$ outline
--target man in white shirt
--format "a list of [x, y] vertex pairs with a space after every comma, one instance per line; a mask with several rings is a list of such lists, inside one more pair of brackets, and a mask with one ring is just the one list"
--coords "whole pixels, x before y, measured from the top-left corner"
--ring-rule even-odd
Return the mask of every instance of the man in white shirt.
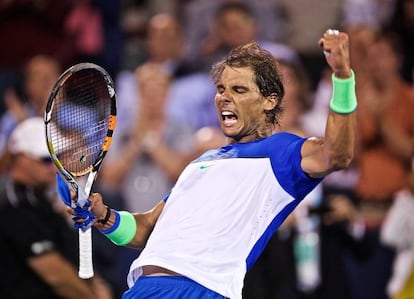
[[98, 221], [94, 225], [114, 243], [144, 249], [131, 266], [128, 278], [129, 290], [124, 293], [123, 298], [241, 298], [244, 275], [257, 259], [271, 236], [302, 199], [329, 173], [349, 166], [353, 158], [356, 102], [354, 75], [350, 67], [347, 34], [329, 29], [319, 41], [333, 73], [332, 79], [334, 88], [324, 137], [303, 138], [289, 133], [273, 133], [282, 112], [282, 101], [284, 90], [276, 59], [254, 42], [233, 49], [227, 57], [213, 66], [212, 75], [217, 90], [215, 101], [221, 128], [229, 143], [221, 148], [208, 151], [187, 166], [168, 195], [149, 212], [132, 214], [125, 211], [118, 212], [107, 207], [98, 193], [89, 197], [92, 202], [91, 209]]

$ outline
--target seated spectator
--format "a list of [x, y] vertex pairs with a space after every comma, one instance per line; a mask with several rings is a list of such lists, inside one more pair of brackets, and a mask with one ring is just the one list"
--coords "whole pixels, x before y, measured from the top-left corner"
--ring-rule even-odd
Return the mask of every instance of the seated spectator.
[[[52, 204], [55, 186], [55, 174], [57, 170], [50, 157], [46, 145], [43, 119], [39, 117], [25, 119], [13, 130], [8, 143], [11, 159], [9, 174], [0, 184], [0, 250], [4, 255], [0, 272], [1, 277], [0, 284], [2, 298], [16, 299], [21, 298], [29, 299], [42, 298], [54, 299], [63, 298], [93, 298], [108, 299], [112, 298], [111, 291], [99, 275], [95, 275], [90, 281], [83, 280], [78, 277], [78, 239], [77, 232], [69, 226], [66, 218], [61, 211], [56, 211]], [[15, 224], [17, 218], [20, 225]]]

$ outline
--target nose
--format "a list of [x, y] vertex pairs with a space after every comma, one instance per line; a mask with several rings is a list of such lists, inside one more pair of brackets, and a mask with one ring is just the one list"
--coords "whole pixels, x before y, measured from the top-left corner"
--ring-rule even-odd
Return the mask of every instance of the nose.
[[231, 102], [231, 94], [230, 96], [229, 92], [225, 91], [219, 95], [219, 101], [223, 104], [227, 104]]

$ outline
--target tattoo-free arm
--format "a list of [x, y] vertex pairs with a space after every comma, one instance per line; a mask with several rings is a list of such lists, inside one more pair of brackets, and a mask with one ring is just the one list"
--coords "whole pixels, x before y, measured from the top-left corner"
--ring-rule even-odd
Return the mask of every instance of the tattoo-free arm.
[[317, 137], [309, 138], [304, 144], [301, 151], [302, 157], [301, 165], [304, 172], [310, 176], [315, 178], [325, 176], [333, 171], [347, 168], [351, 164], [354, 154], [356, 127], [355, 94], [353, 74], [350, 67], [348, 39], [347, 34], [343, 33], [333, 34], [327, 31], [319, 42], [326, 54], [326, 59], [334, 74], [333, 83], [340, 91], [332, 98], [336, 100], [336, 105], [331, 105], [327, 120], [324, 137], [315, 138]]
[[[155, 207], [149, 211], [144, 213], [137, 213], [131, 214], [135, 220], [136, 230], [132, 240], [128, 242], [125, 246], [136, 248], [140, 249], [144, 247], [154, 227], [156, 222], [162, 211], [165, 203], [162, 199]], [[107, 212], [107, 206], [103, 204], [102, 199], [99, 193], [94, 193], [90, 198], [92, 205], [92, 210], [98, 220], [104, 220]], [[111, 210], [110, 215], [108, 219], [104, 225], [98, 221], [93, 225], [98, 229], [102, 231], [106, 231], [111, 229], [116, 222], [116, 217], [115, 212]]]
[[[78, 277], [77, 269], [64, 258], [60, 253], [54, 251], [52, 252], [46, 253], [39, 256], [30, 257], [28, 260], [28, 264], [33, 271], [48, 285], [49, 285], [58, 296], [64, 298], [72, 299], [81, 298], [89, 299], [97, 298], [94, 288], [94, 280], [98, 277], [93, 277], [91, 281], [83, 280]], [[99, 282], [99, 293], [102, 294], [99, 298], [112, 298], [109, 288], [106, 285]]]

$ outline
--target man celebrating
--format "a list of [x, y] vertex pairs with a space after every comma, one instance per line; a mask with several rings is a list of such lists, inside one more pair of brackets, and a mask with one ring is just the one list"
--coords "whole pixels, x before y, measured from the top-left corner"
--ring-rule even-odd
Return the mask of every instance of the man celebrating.
[[140, 214], [111, 210], [103, 202], [100, 194], [93, 194], [90, 198], [92, 211], [98, 220], [94, 225], [114, 243], [144, 249], [131, 266], [128, 278], [129, 289], [122, 298], [241, 298], [244, 276], [246, 272], [257, 259], [270, 237], [299, 202], [327, 175], [333, 171], [348, 167], [353, 159], [356, 99], [354, 88], [354, 75], [350, 68], [348, 45], [348, 36], [335, 30], [328, 30], [319, 42], [333, 71], [333, 92], [324, 138], [303, 138], [284, 132], [272, 134], [281, 114], [284, 90], [276, 59], [256, 43], [250, 43], [233, 49], [226, 58], [213, 66], [212, 76], [217, 88], [215, 102], [222, 131], [228, 137], [228, 145], [206, 152], [187, 166], [169, 194], [149, 212]]

